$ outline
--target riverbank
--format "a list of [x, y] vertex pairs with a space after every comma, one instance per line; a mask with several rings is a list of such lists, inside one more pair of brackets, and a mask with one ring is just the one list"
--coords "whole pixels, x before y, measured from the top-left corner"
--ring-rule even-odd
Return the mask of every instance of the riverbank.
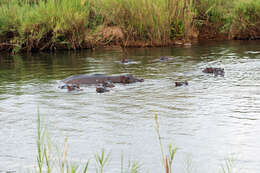
[[25, 51], [29, 52], [62, 49], [80, 49], [119, 45], [123, 47], [171, 46], [178, 44], [189, 44], [193, 41], [202, 40], [215, 40], [260, 39], [259, 18], [260, 20], [260, 0], [186, 0], [146, 0], [142, 1], [136, 0], [127, 1], [121, 0], [64, 0], [60, 1], [54, 0], [4, 0], [0, 2], [0, 51], [15, 52]]

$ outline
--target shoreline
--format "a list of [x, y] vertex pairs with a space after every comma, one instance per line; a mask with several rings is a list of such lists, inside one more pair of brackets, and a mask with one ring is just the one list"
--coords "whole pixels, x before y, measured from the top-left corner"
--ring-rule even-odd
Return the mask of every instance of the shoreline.
[[34, 52], [62, 50], [91, 49], [98, 47], [114, 46], [127, 47], [166, 47], [178, 45], [188, 45], [201, 40], [249, 40], [260, 39], [260, 0], [220, 0], [216, 1], [198, 0], [152, 0], [146, 1], [134, 0], [130, 1], [116, 0], [9, 0], [2, 0], [0, 3], [0, 51], [13, 53], [24, 52]]
[[[89, 49], [94, 50], [98, 48], [123, 48], [121, 49], [128, 48], [146, 48], [167, 47], [186, 46], [190, 46], [203, 42], [211, 42], [234, 41], [255, 41], [260, 40], [260, 38], [251, 39], [251, 38], [246, 37], [236, 38], [238, 37], [232, 38], [231, 38], [226, 34], [216, 34], [202, 33], [196, 38], [188, 39], [184, 38], [180, 38], [175, 40], [162, 41], [158, 41], [154, 40], [154, 41], [133, 40], [129, 41], [121, 39], [116, 39], [112, 40], [112, 39], [108, 42], [107, 43], [101, 42], [94, 42], [94, 40], [84, 40], [79, 47], [73, 48], [72, 48], [68, 45], [64, 44], [60, 44], [58, 43], [51, 48], [47, 47], [41, 50], [42, 49], [32, 49], [28, 51], [25, 46], [22, 50], [19, 50], [19, 52], [27, 52], [35, 53], [45, 51], [50, 51], [52, 52], [56, 50], [62, 50], [66, 51], [73, 50], [80, 50]], [[0, 42], [0, 52], [11, 53], [17, 53], [12, 51], [17, 47], [15, 46], [19, 47], [19, 45], [6, 42]], [[117, 37], [112, 34], [111, 33], [110, 37]]]

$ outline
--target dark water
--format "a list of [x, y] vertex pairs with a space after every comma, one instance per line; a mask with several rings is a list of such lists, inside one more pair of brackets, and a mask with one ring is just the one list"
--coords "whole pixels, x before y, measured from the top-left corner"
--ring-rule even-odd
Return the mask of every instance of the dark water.
[[[124, 56], [120, 49], [73, 52], [58, 52], [54, 54], [44, 53], [32, 55], [18, 55], [11, 57], [4, 54], [0, 55], [0, 172], [33, 169], [36, 162], [36, 130], [37, 108], [39, 108], [40, 114], [51, 138], [58, 145], [63, 144], [64, 138], [68, 137], [69, 155], [70, 160], [80, 163], [90, 159], [90, 167], [95, 168], [94, 154], [99, 153], [103, 147], [107, 152], [111, 151], [111, 160], [109, 165], [104, 169], [108, 172], [120, 172], [121, 158], [122, 152], [125, 160], [138, 161], [142, 166], [141, 172], [148, 172], [153, 173], [162, 172], [160, 149], [154, 126], [154, 114], [158, 112], [163, 145], [166, 153], [168, 144], [175, 144], [178, 148], [173, 167], [174, 172], [197, 172], [201, 173], [220, 172], [226, 161], [234, 158], [234, 169], [243, 172], [255, 173], [260, 172], [260, 48], [260, 42], [245, 42], [203, 43], [189, 47], [128, 49], [128, 58], [132, 59], [134, 63], [126, 65], [117, 62]], [[126, 85], [119, 84], [109, 92], [104, 94], [97, 94], [94, 86], [84, 87], [82, 92], [68, 92], [58, 88], [60, 81], [72, 74], [89, 74], [102, 73], [114, 75], [114, 74], [129, 73], [140, 78], [144, 78], [145, 82]], [[221, 67], [225, 69], [225, 77], [215, 77], [201, 72], [207, 66]], [[174, 81], [189, 81], [189, 87], [175, 87]], [[171, 61], [163, 62], [158, 61], [158, 57], [162, 55], [171, 57]]]

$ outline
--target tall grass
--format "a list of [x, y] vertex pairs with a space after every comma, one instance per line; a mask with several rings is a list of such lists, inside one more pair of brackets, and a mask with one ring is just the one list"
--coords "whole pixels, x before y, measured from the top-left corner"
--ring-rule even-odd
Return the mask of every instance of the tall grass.
[[114, 25], [119, 26], [123, 28], [126, 34], [126, 39], [135, 40], [152, 40], [167, 41], [171, 39], [175, 38], [179, 36], [184, 36], [187, 30], [191, 27], [192, 23], [192, 19], [195, 15], [193, 3], [193, 0], [181, 0], [183, 1], [175, 0], [98, 0], [94, 1], [95, 9], [98, 9], [99, 15], [103, 16], [104, 23], [102, 24], [109, 25]]
[[65, 48], [81, 48], [85, 38], [89, 36], [102, 27], [116, 26], [121, 28], [125, 36], [125, 40], [135, 40], [156, 41], [165, 42], [179, 37], [183, 37], [187, 36], [192, 24], [192, 19], [196, 14], [193, 5], [193, 0], [105, 0], [26, 0], [4, 0], [0, 5], [0, 34], [0, 38], [6, 38], [9, 31], [13, 33], [9, 38], [1, 41], [14, 46], [19, 50], [35, 51], [48, 49]]
[[233, 37], [237, 37], [243, 39], [259, 39], [260, 37], [260, 28], [259, 30], [260, 24], [260, 0], [246, 0], [248, 1], [243, 0], [239, 0], [234, 3], [234, 8], [232, 17], [232, 21], [230, 22], [232, 34]]
[[[11, 44], [17, 44], [28, 51], [50, 49], [54, 49], [59, 46], [76, 49], [76, 48], [80, 48], [83, 41], [88, 23], [88, 17], [90, 8], [88, 6], [88, 1], [84, 2], [80, 0], [63, 0], [59, 1], [55, 0], [42, 1], [44, 0], [30, 1], [25, 0], [23, 1], [18, 1], [10, 0], [9, 2], [1, 5], [0, 17], [0, 23], [2, 23], [0, 30], [0, 34], [3, 35], [10, 31], [17, 33], [9, 42]], [[14, 29], [10, 29], [11, 26]]]
[[[128, 41], [158, 42], [162, 45], [177, 39], [188, 39], [196, 38], [199, 32], [206, 32], [202, 29], [210, 26], [210, 34], [225, 32], [233, 38], [240, 34], [250, 38], [258, 38], [260, 32], [259, 27], [259, 22], [260, 0], [0, 0], [0, 50], [7, 49], [15, 52], [20, 51], [34, 51], [62, 49], [76, 49], [96, 46], [110, 43], [116, 37], [101, 38], [105, 36], [101, 34], [107, 27], [115, 27], [120, 28], [121, 39], [126, 46]], [[109, 34], [113, 31], [108, 30]]]

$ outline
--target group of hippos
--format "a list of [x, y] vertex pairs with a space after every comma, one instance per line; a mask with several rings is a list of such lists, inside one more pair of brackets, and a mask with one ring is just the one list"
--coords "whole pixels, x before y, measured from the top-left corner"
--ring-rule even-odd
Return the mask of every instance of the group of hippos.
[[138, 82], [142, 82], [144, 81], [143, 79], [139, 79], [134, 77], [130, 74], [118, 75], [114, 76], [110, 76], [102, 74], [98, 74], [90, 75], [84, 74], [82, 75], [75, 75], [67, 78], [62, 81], [65, 84], [60, 87], [62, 89], [66, 89], [69, 91], [80, 91], [83, 89], [80, 89], [80, 85], [88, 85], [95, 84], [96, 86], [96, 92], [101, 93], [107, 92], [109, 91], [108, 88], [112, 88], [115, 86], [114, 83], [119, 83], [126, 84]]
[[[138, 82], [142, 82], [145, 80], [136, 78], [130, 74], [117, 75], [113, 76], [106, 75], [102, 74], [98, 74], [90, 75], [84, 74], [82, 75], [77, 75], [71, 76], [61, 81], [65, 84], [59, 87], [59, 88], [63, 89], [67, 89], [69, 91], [82, 91], [82, 90], [79, 85], [96, 85], [96, 92], [98, 93], [102, 93], [107, 92], [110, 90], [107, 88], [111, 88], [115, 87], [114, 83], [118, 83], [127, 84]], [[222, 68], [206, 67], [202, 72], [206, 73], [213, 74], [216, 76], [224, 76], [224, 69]], [[188, 85], [188, 81], [183, 81], [181, 82], [175, 82], [176, 87]], [[169, 60], [169, 58], [164, 56], [159, 58], [160, 61], [165, 61]], [[123, 59], [122, 61], [121, 59], [121, 63], [127, 63], [131, 61], [127, 59]]]

